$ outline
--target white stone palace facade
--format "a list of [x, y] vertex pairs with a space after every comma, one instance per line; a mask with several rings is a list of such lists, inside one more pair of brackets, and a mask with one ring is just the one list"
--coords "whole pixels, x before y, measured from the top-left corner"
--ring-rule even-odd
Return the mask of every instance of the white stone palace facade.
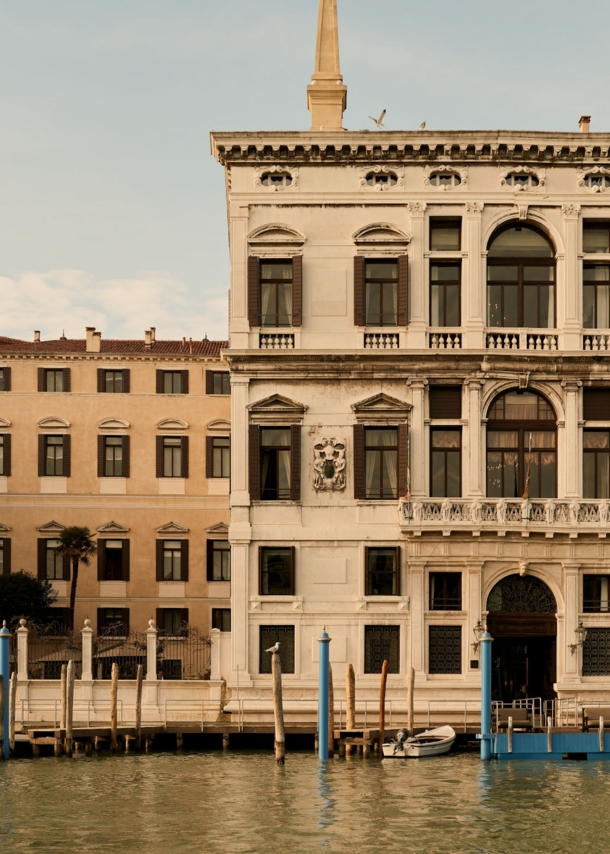
[[418, 701], [476, 699], [480, 687], [477, 625], [487, 621], [494, 635], [494, 696], [503, 699], [599, 696], [610, 689], [610, 616], [608, 600], [610, 511], [610, 134], [590, 132], [586, 116], [579, 132], [351, 131], [341, 129], [346, 92], [339, 70], [336, 2], [321, 0], [316, 72], [308, 90], [313, 129], [306, 132], [212, 133], [212, 153], [225, 168], [231, 256], [230, 349], [232, 392], [232, 671], [229, 684], [251, 699], [271, 696], [267, 646], [281, 640], [287, 696], [314, 697], [317, 683], [317, 639], [324, 623], [332, 636], [331, 655], [341, 685], [346, 662], [356, 669], [359, 696], [376, 696], [382, 659], [390, 660], [389, 696], [402, 697], [407, 671], [415, 667]]

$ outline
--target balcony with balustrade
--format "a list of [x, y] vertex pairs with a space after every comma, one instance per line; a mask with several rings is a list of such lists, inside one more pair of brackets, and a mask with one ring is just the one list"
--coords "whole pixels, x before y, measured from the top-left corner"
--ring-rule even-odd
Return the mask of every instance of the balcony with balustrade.
[[440, 533], [446, 536], [461, 532], [478, 536], [486, 532], [504, 536], [508, 533], [520, 533], [523, 537], [538, 533], [550, 538], [556, 535], [566, 535], [573, 538], [586, 534], [605, 538], [610, 532], [610, 500], [530, 499], [446, 498], [413, 498], [409, 501], [402, 499], [399, 505], [400, 527], [402, 532], [417, 535], [425, 533]]
[[509, 350], [549, 351], [558, 351], [559, 337], [555, 330], [541, 330], [516, 328], [512, 329], [506, 328], [499, 328], [495, 329], [488, 329], [486, 335], [486, 349]]

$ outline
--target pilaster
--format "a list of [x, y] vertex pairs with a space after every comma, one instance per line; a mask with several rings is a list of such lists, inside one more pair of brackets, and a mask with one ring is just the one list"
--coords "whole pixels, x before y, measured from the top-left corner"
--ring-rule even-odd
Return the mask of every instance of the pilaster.
[[579, 408], [579, 392], [582, 385], [582, 381], [562, 381], [565, 398], [565, 408], [564, 449], [559, 448], [558, 453], [565, 462], [565, 494], [560, 497], [571, 498], [576, 498], [580, 496], [581, 491], [580, 487], [581, 479], [580, 475], [582, 467], [581, 463], [582, 453], [580, 445]]
[[464, 448], [464, 453], [468, 461], [466, 487], [463, 494], [473, 497], [483, 496], [482, 475], [483, 433], [481, 421], [481, 390], [484, 382], [478, 380], [471, 380], [466, 382], [468, 397], [468, 440]]
[[407, 383], [411, 387], [412, 399], [410, 448], [411, 493], [414, 497], [426, 495], [426, 461], [427, 457], [426, 448], [425, 413], [425, 390], [428, 380], [412, 380]]
[[[575, 562], [567, 562], [563, 564], [564, 578], [565, 600], [564, 637], [558, 631], [557, 646], [557, 660], [559, 669], [562, 661], [565, 662], [563, 678], [568, 681], [580, 681], [582, 662], [582, 647], [577, 647], [573, 654], [568, 646], [577, 641], [576, 632], [580, 607], [580, 564]], [[558, 681], [562, 675], [558, 673]]]
[[427, 204], [418, 202], [414, 202], [407, 205], [410, 216], [410, 228], [412, 239], [410, 246], [410, 272], [409, 276], [410, 288], [409, 326], [408, 331], [408, 345], [410, 349], [426, 349], [426, 331], [428, 323], [426, 312], [426, 283], [428, 279], [425, 268], [424, 252], [426, 244], [425, 225], [425, 213]]
[[411, 618], [409, 623], [410, 637], [410, 664], [424, 682], [426, 678], [425, 669], [425, 621], [424, 617], [425, 605], [425, 561], [417, 562], [409, 561], [410, 598]]
[[558, 258], [557, 281], [556, 291], [558, 295], [563, 294], [562, 305], [558, 305], [557, 318], [558, 326], [562, 329], [564, 350], [582, 350], [582, 271], [581, 256], [579, 252], [580, 240], [580, 205], [569, 203], [562, 206], [564, 221], [564, 233], [565, 253], [563, 259]]
[[249, 379], [240, 377], [231, 376], [231, 406], [232, 410], [231, 417], [232, 432], [231, 463], [231, 507], [248, 507], [250, 502], [248, 479], [248, 405]]
[[465, 232], [462, 246], [468, 251], [468, 256], [462, 276], [462, 299], [463, 313], [462, 322], [465, 327], [465, 340], [462, 347], [469, 349], [485, 349], [486, 303], [486, 285], [484, 277], [484, 262], [486, 253], [482, 251], [482, 212], [485, 204], [479, 202], [466, 203]]

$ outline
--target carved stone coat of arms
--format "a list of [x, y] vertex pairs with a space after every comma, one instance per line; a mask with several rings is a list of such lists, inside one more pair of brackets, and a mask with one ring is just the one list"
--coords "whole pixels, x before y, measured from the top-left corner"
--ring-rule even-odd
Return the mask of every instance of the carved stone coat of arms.
[[345, 489], [346, 485], [345, 469], [346, 467], [345, 444], [333, 438], [329, 439], [325, 438], [314, 445], [314, 489], [318, 491], [339, 491]]

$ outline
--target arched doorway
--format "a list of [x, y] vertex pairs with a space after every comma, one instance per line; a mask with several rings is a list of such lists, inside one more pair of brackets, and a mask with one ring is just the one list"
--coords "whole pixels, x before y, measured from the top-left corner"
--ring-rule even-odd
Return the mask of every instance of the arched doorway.
[[555, 698], [553, 686], [556, 680], [556, 665], [557, 605], [554, 595], [544, 582], [534, 576], [515, 574], [501, 579], [492, 589], [487, 600], [487, 626], [494, 639], [492, 647], [493, 675], [492, 689], [493, 699], [508, 702], [515, 700], [537, 697], [547, 700]]

